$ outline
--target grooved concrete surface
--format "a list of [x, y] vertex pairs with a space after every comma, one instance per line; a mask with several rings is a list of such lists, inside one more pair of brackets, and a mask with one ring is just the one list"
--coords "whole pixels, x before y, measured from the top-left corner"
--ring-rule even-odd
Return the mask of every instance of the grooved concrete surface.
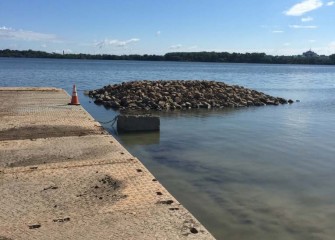
[[209, 232], [159, 183], [140, 161], [129, 153], [90, 116], [82, 107], [66, 105], [70, 98], [64, 90], [49, 88], [0, 88], [0, 239], [102, 239], [214, 239]]

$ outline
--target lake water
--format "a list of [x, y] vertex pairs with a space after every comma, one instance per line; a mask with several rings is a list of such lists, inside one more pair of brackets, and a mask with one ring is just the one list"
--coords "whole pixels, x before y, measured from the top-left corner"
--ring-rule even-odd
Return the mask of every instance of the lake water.
[[94, 118], [103, 123], [112, 120], [117, 113], [94, 104], [91, 99], [83, 95], [83, 90], [99, 88], [107, 84], [133, 80], [212, 80], [241, 85], [273, 95], [300, 101], [291, 105], [241, 108], [241, 109], [161, 112], [161, 133], [117, 135], [109, 123], [103, 124], [130, 152], [140, 159], [145, 165], [170, 192], [200, 220], [217, 239], [304, 239], [334, 239], [335, 231], [335, 66], [327, 66], [236, 64], [159, 62], [112, 61], [60, 60], [38, 59], [12, 59], [0, 58], [0, 86], [50, 86], [63, 88], [70, 92], [73, 83], [77, 83], [81, 104]]

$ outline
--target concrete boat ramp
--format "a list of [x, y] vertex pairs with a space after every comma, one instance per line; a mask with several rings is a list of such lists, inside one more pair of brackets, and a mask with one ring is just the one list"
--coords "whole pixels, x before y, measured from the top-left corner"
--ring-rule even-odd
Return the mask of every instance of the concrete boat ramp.
[[214, 239], [212, 235], [160, 184], [138, 159], [133, 156], [109, 134], [80, 106], [68, 106], [69, 96], [64, 90], [51, 88], [0, 88], [0, 240], [19, 239], [145, 239]]

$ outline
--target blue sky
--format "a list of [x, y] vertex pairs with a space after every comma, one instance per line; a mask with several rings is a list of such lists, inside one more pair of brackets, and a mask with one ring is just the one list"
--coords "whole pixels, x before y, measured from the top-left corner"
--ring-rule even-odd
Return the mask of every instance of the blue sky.
[[103, 53], [110, 54], [163, 54], [174, 51], [212, 51], [245, 52], [262, 52], [275, 55], [291, 55], [300, 54], [310, 48], [318, 53], [327, 55], [335, 53], [335, 1], [329, 0], [182, 0], [98, 0], [94, 1], [64, 0], [51, 1], [43, 0], [0, 0], [0, 49], [17, 49], [21, 50], [30, 49], [51, 52], [86, 53], [97, 54]]

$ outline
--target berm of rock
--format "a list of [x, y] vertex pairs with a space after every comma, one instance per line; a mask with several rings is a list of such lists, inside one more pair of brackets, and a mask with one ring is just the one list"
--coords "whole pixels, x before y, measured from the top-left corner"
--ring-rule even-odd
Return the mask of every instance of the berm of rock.
[[108, 85], [100, 89], [89, 91], [89, 96], [95, 99], [95, 104], [102, 104], [106, 107], [112, 108], [116, 110], [164, 110], [204, 108], [206, 109], [215, 108], [234, 108], [255, 106], [276, 105], [293, 103], [293, 101], [278, 97], [274, 97], [261, 92], [235, 85], [229, 85], [222, 82], [198, 80], [187, 81], [175, 80], [163, 81], [165, 80], [153, 81], [144, 80], [138, 81], [124, 82], [120, 84]]

